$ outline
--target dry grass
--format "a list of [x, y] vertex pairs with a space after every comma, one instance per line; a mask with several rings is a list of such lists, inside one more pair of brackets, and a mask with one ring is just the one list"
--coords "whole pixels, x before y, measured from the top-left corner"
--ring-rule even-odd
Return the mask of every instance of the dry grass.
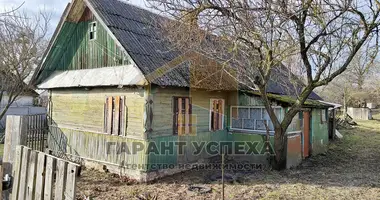
[[[330, 143], [328, 154], [310, 158], [299, 167], [291, 170], [277, 171], [258, 171], [254, 173], [241, 175], [239, 181], [231, 184], [227, 184], [225, 188], [225, 199], [341, 199], [380, 199], [380, 169], [378, 165], [380, 161], [380, 120], [359, 121], [359, 126], [354, 129], [341, 131], [344, 136], [343, 140]], [[78, 194], [79, 198], [86, 196], [95, 199], [140, 199], [149, 199], [153, 197], [160, 199], [221, 199], [221, 184], [217, 182], [210, 182], [208, 178], [212, 172], [208, 171], [190, 171], [163, 179], [149, 184], [131, 184], [127, 181], [111, 175], [91, 170], [85, 170], [78, 184]], [[193, 184], [201, 184], [212, 188], [212, 193], [198, 194], [187, 190], [188, 186]]]

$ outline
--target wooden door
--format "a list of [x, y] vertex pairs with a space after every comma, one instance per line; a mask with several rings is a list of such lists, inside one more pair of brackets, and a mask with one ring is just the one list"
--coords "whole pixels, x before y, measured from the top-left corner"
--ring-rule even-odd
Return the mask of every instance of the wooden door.
[[303, 122], [304, 126], [303, 135], [304, 135], [303, 140], [303, 157], [305, 158], [309, 156], [310, 150], [310, 112], [308, 111], [304, 111], [303, 114]]

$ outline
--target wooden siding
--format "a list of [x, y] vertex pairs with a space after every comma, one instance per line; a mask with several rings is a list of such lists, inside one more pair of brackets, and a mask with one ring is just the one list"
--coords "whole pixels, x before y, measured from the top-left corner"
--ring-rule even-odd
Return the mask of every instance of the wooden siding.
[[[133, 146], [132, 143], [138, 143], [146, 147], [147, 145], [145, 140], [132, 139], [124, 137], [101, 134], [65, 128], [61, 128], [54, 126], [50, 126], [49, 147], [54, 151], [65, 152], [73, 157], [82, 158], [105, 163], [106, 164], [110, 164], [117, 167], [124, 167], [128, 164], [137, 164], [142, 166], [135, 167], [139, 171], [146, 171], [147, 158], [145, 149], [144, 149], [133, 154], [131, 150]], [[128, 152], [121, 147], [128, 147], [131, 153], [126, 153]]]
[[[148, 156], [148, 162], [152, 167], [152, 164], [176, 164], [196, 162], [197, 160], [212, 157], [204, 151], [197, 155], [193, 155], [195, 149], [191, 142], [227, 141], [227, 129], [213, 132], [210, 132], [209, 128], [210, 116], [210, 99], [225, 99], [226, 102], [228, 97], [228, 92], [215, 92], [199, 90], [191, 91], [181, 88], [177, 89], [169, 88], [158, 88], [156, 87], [152, 89], [151, 98], [154, 102], [153, 111], [153, 116], [152, 131], [148, 136], [148, 141], [156, 144], [159, 148], [161, 141], [168, 144], [171, 142], [185, 142], [186, 144], [183, 155], [177, 155], [178, 146], [173, 146], [174, 155], [168, 153], [158, 155], [151, 152]], [[173, 96], [186, 97], [191, 97], [192, 107], [192, 118], [193, 130], [192, 135], [182, 135], [184, 136], [173, 135]], [[227, 116], [225, 116], [224, 122], [227, 123]]]
[[[153, 112], [153, 121], [152, 128], [153, 130], [149, 137], [168, 136], [173, 135], [173, 96], [187, 97], [191, 97], [192, 107], [192, 115], [193, 122], [193, 127], [195, 126], [197, 134], [209, 132], [210, 114], [210, 99], [224, 99], [227, 101], [228, 96], [228, 92], [215, 92], [199, 90], [191, 91], [184, 89], [158, 88], [154, 88], [152, 91], [152, 98], [154, 103]], [[225, 116], [224, 122], [227, 123], [227, 116]], [[227, 108], [223, 109], [227, 111]]]
[[311, 114], [311, 149], [312, 155], [316, 155], [319, 154], [324, 153], [327, 151], [328, 139], [329, 141], [328, 134], [328, 121], [321, 123], [321, 109], [315, 108], [313, 108]]
[[[120, 48], [97, 19], [90, 13], [89, 9], [86, 9], [81, 19], [78, 23], [65, 21], [50, 52], [47, 56], [44, 65], [45, 68], [42, 75], [40, 76], [39, 80], [43, 80], [55, 70], [67, 70], [88, 69], [104, 67], [126, 65], [132, 62], [129, 56], [125, 54], [121, 47]], [[96, 40], [89, 40], [89, 24], [94, 21], [97, 21]]]
[[69, 127], [86, 131], [102, 133], [104, 132], [104, 107], [106, 96], [125, 96], [126, 100], [126, 111], [127, 115], [126, 120], [127, 125], [126, 135], [131, 137], [142, 138], [144, 130], [143, 116], [145, 103], [144, 96], [144, 90], [140, 89], [124, 88], [125, 89], [109, 88], [99, 88], [88, 90], [82, 88], [68, 89], [52, 90], [52, 96], [50, 108], [50, 114], [55, 124], [60, 127]]
[[162, 168], [162, 164], [171, 165], [190, 163], [193, 163], [202, 159], [206, 159], [212, 157], [216, 155], [210, 155], [203, 149], [199, 154], [195, 155], [196, 149], [193, 144], [194, 142], [199, 145], [203, 142], [208, 142], [213, 141], [220, 142], [227, 141], [227, 131], [218, 131], [214, 132], [207, 132], [197, 133], [197, 135], [176, 136], [167, 136], [157, 137], [149, 139], [149, 143], [154, 143], [158, 146], [158, 151], [161, 152], [161, 148], [163, 147], [162, 143], [168, 144], [175, 142], [179, 142], [185, 144], [183, 154], [178, 154], [178, 145], [173, 145], [172, 151], [175, 154], [170, 154], [168, 150], [165, 154], [156, 154], [151, 152], [148, 156], [148, 161], [149, 165], [148, 166], [149, 170], [152, 170], [151, 167], [153, 166], [157, 167], [153, 170], [156, 170], [160, 163]]

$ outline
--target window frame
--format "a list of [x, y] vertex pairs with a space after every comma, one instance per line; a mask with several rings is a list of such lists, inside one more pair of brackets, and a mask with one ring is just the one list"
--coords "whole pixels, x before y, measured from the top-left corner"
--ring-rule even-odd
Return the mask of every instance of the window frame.
[[[230, 130], [232, 131], [236, 131], [253, 132], [266, 133], [266, 130], [249, 129], [239, 128], [233, 128], [232, 121], [233, 119], [232, 115], [233, 111], [231, 111], [235, 108], [239, 109], [240, 108], [247, 108], [250, 110], [251, 108], [255, 109], [256, 108], [260, 108], [261, 110], [261, 120], [263, 120], [263, 109], [266, 110], [265, 106], [230, 106], [230, 115], [229, 113], [230, 121]], [[283, 109], [281, 106], [272, 106], [273, 109], [275, 109], [279, 108], [280, 110], [280, 115], [282, 115]], [[244, 121], [242, 121], [242, 127], [244, 127]], [[268, 132], [272, 133], [276, 132], [273, 130], [272, 132], [271, 130]], [[256, 120], [258, 119], [255, 119], [255, 129], [256, 127]], [[265, 120], [267, 121], [266, 118]], [[250, 117], [250, 114], [249, 115]]]
[[[97, 39], [97, 21], [93, 21], [89, 23], [89, 41], [93, 41]], [[91, 38], [91, 33], [93, 36], [93, 38]], [[94, 25], [96, 26], [93, 26]]]
[[[328, 111], [325, 109], [321, 109], [320, 113], [321, 117], [320, 116], [321, 122], [321, 124], [327, 123], [328, 119], [327, 121]], [[323, 111], [325, 113], [325, 117], [323, 117]]]
[[[225, 99], [219, 98], [212, 98], [210, 99], [209, 112], [209, 131], [212, 132], [223, 130], [224, 130], [225, 126], [224, 127], [225, 119]], [[211, 121], [212, 115], [212, 111], [213, 113], [212, 109], [213, 101], [215, 101], [216, 100], [222, 100], [223, 113], [222, 114], [222, 127], [216, 130], [213, 130], [211, 126], [212, 124], [212, 119]]]
[[[188, 96], [173, 96], [172, 99], [172, 113], [173, 117], [172, 121], [173, 125], [173, 131], [172, 135], [175, 136], [186, 135], [191, 134], [193, 130], [192, 129], [192, 98]], [[178, 99], [181, 98], [185, 100], [186, 103], [186, 99], [189, 99], [189, 114], [190, 118], [188, 126], [189, 126], [189, 133], [185, 133], [179, 134], [178, 127], [178, 117], [177, 117], [175, 112], [178, 107]], [[185, 109], [185, 114], [186, 112], [186, 107]]]

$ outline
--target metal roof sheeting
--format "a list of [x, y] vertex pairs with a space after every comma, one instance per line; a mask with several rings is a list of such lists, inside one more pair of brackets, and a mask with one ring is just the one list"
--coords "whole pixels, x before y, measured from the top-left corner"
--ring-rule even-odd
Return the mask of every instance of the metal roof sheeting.
[[108, 86], [131, 85], [145, 85], [146, 82], [144, 76], [140, 72], [135, 66], [130, 65], [128, 66], [113, 67], [109, 67], [90, 69], [77, 70], [61, 71], [56, 71], [39, 85], [38, 84], [38, 88], [43, 89], [59, 88], [78, 87]]
[[[90, 3], [111, 31], [128, 53], [145, 76], [149, 75], [182, 54], [178, 51], [174, 51], [172, 46], [162, 38], [161, 32], [157, 25], [156, 21], [169, 20], [162, 16], [124, 2], [116, 0], [89, 0]], [[180, 64], [178, 67], [150, 81], [151, 83], [164, 86], [191, 87], [189, 69]], [[296, 88], [288, 81], [286, 75], [277, 76], [277, 80], [273, 80], [269, 82], [267, 92], [282, 95], [295, 95], [302, 87], [297, 86]], [[322, 100], [316, 93], [312, 92], [309, 97], [311, 99]]]

